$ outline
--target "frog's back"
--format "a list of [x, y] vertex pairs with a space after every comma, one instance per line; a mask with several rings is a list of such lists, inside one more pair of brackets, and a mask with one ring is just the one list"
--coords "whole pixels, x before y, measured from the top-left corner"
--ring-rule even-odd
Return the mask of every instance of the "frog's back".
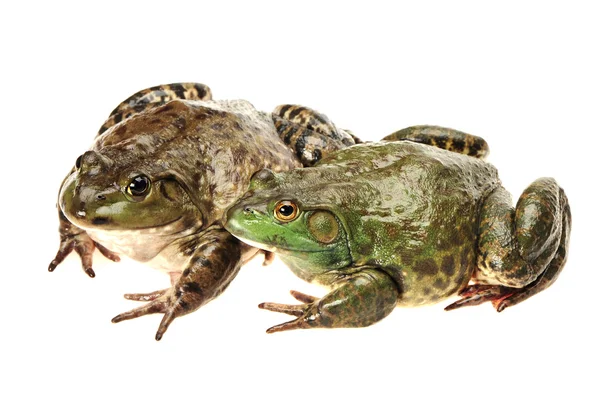
[[499, 183], [496, 170], [492, 165], [475, 158], [417, 143], [400, 142], [358, 145], [341, 151], [320, 163], [317, 169], [301, 171], [308, 174], [319, 174], [320, 183], [311, 191], [320, 193], [314, 206], [329, 206], [346, 227], [349, 245], [355, 266], [368, 265], [381, 267], [395, 279], [403, 291], [400, 304], [410, 306], [441, 300], [468, 283], [475, 264], [475, 246], [479, 207], [482, 201]]

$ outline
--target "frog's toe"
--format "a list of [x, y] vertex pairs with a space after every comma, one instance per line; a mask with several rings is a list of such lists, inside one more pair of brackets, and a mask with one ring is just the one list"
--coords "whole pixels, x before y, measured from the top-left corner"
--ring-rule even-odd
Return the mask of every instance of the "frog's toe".
[[271, 311], [288, 314], [297, 317], [296, 319], [274, 326], [266, 330], [267, 333], [271, 333], [296, 329], [312, 328], [315, 320], [316, 320], [318, 315], [316, 315], [312, 305], [318, 302], [320, 298], [315, 297], [292, 290], [290, 292], [293, 297], [303, 303], [301, 304], [291, 305], [268, 302], [259, 304], [259, 308]]
[[119, 322], [136, 318], [146, 315], [163, 312], [165, 311], [166, 307], [164, 302], [159, 300], [154, 300], [147, 304], [127, 312], [122, 313], [118, 315], [111, 320], [114, 323], [119, 323]]
[[111, 251], [97, 242], [94, 242], [95, 246], [100, 252], [103, 256], [114, 262], [118, 262], [121, 260], [120, 259], [119, 255]]
[[271, 264], [274, 261], [275, 257], [275, 253], [269, 251], [263, 250], [264, 257], [263, 266], [267, 266]]
[[297, 319], [277, 325], [273, 326], [266, 330], [266, 333], [270, 334], [272, 333], [291, 330], [297, 329], [310, 328], [304, 319], [304, 318], [300, 317]]
[[125, 294], [124, 297], [126, 299], [136, 301], [151, 301], [156, 299], [160, 297], [165, 294], [168, 290], [169, 289], [161, 289], [163, 290], [158, 290], [150, 293], [140, 294]]
[[95, 273], [92, 267], [94, 250], [98, 249], [105, 257], [117, 263], [120, 259], [118, 255], [92, 240], [87, 234], [83, 233], [71, 235], [66, 235], [62, 237], [58, 252], [55, 257], [51, 262], [48, 268], [50, 272], [54, 271], [59, 264], [73, 251], [74, 251], [80, 256], [82, 268], [87, 275], [92, 278], [95, 277]]
[[294, 316], [301, 316], [305, 312], [307, 305], [293, 305], [281, 304], [269, 302], [258, 304], [258, 308], [271, 311], [276, 312], [288, 314]]
[[511, 296], [515, 292], [514, 288], [497, 285], [492, 285], [474, 284], [468, 286], [459, 293], [462, 298], [446, 307], [445, 310], [452, 310], [467, 306], [474, 306], [479, 305], [485, 302], [491, 301], [497, 309], [496, 302], [501, 303], [506, 298]]
[[291, 290], [290, 293], [295, 299], [306, 304], [311, 304], [318, 301], [320, 299], [319, 298], [312, 296], [293, 290]]
[[127, 312], [121, 313], [112, 319], [113, 324], [147, 315], [158, 313], [164, 313], [155, 337], [157, 341], [161, 339], [171, 323], [178, 317], [192, 312], [201, 306], [202, 302], [194, 290], [186, 291], [189, 287], [184, 286], [178, 287], [173, 287], [144, 294], [125, 294], [126, 299], [137, 301], [149, 301], [149, 303]]

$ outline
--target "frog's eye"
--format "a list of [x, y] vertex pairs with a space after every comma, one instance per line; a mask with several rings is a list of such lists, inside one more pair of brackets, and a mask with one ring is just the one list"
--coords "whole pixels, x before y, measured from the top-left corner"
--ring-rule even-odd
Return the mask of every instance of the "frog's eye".
[[150, 182], [149, 178], [143, 175], [138, 176], [134, 177], [127, 187], [127, 193], [135, 197], [143, 196], [147, 193], [150, 187]]
[[288, 200], [284, 200], [278, 202], [275, 207], [274, 212], [276, 219], [280, 221], [287, 222], [294, 220], [298, 215], [298, 206], [294, 203]]
[[75, 165], [76, 169], [80, 169], [81, 168], [81, 164], [83, 155], [80, 155], [76, 160]]

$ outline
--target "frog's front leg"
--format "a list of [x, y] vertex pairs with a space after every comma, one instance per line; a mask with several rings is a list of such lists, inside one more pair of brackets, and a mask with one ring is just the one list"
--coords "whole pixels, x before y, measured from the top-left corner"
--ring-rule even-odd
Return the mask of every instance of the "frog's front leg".
[[311, 166], [327, 155], [340, 149], [360, 142], [360, 140], [345, 130], [339, 129], [331, 122], [327, 116], [304, 106], [286, 104], [276, 107], [272, 116], [277, 132], [286, 145], [290, 147], [305, 166]]
[[150, 303], [136, 309], [121, 314], [112, 319], [113, 324], [123, 321], [154, 313], [165, 313], [156, 334], [156, 340], [160, 340], [169, 326], [175, 318], [192, 312], [219, 295], [236, 275], [241, 265], [244, 254], [249, 248], [224, 230], [215, 229], [205, 232], [189, 262], [179, 278], [171, 288], [147, 294], [126, 294], [124, 298], [134, 300], [150, 301]]
[[480, 228], [478, 269], [473, 279], [484, 284], [476, 284], [466, 287], [460, 294], [464, 298], [447, 307], [447, 310], [479, 304], [490, 300], [498, 312], [519, 303], [550, 286], [557, 278], [566, 261], [571, 224], [570, 210], [566, 195], [553, 178], [541, 178], [532, 183], [524, 192], [517, 203], [516, 209], [512, 207], [510, 194], [502, 187], [496, 189], [484, 203], [481, 217]]
[[54, 271], [59, 264], [74, 250], [79, 255], [84, 272], [90, 277], [95, 277], [95, 273], [92, 267], [93, 254], [94, 249], [98, 249], [105, 257], [115, 262], [120, 260], [119, 256], [98, 243], [92, 240], [85, 231], [70, 223], [61, 210], [59, 208], [59, 223], [60, 245], [59, 249], [55, 257], [51, 262], [48, 268], [50, 272]]
[[295, 320], [268, 328], [267, 333], [296, 329], [322, 328], [364, 327], [375, 323], [390, 314], [396, 305], [399, 297], [398, 288], [390, 276], [383, 272], [375, 269], [364, 269], [343, 279], [337, 284], [335, 289], [320, 299], [294, 291], [291, 292], [294, 297], [305, 304], [297, 305], [288, 305], [273, 303], [261, 303], [258, 308], [298, 316]]

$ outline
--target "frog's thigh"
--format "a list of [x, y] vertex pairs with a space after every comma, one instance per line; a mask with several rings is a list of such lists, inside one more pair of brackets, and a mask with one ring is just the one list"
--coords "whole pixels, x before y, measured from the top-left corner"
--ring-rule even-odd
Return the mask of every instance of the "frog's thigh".
[[104, 123], [98, 131], [99, 136], [109, 128], [122, 121], [127, 119], [136, 114], [148, 109], [154, 108], [176, 99], [199, 100], [207, 101], [212, 99], [212, 94], [210, 88], [204, 84], [196, 83], [171, 83], [152, 87], [137, 92], [119, 104], [111, 113], [109, 117]]
[[276, 107], [272, 116], [278, 134], [285, 144], [291, 148], [302, 162], [304, 166], [311, 166], [322, 158], [333, 152], [356, 143], [356, 139], [349, 133], [336, 127], [325, 115], [304, 106], [286, 104]]
[[498, 188], [486, 200], [481, 213], [479, 248], [480, 253], [478, 265], [481, 279], [510, 287], [523, 287], [539, 279], [546, 281], [546, 285], [539, 290], [547, 287], [556, 277], [564, 264], [560, 252], [566, 253], [570, 228], [570, 216], [566, 196], [554, 180], [550, 178], [541, 178], [532, 183], [522, 194], [517, 204], [516, 209], [512, 207], [510, 194], [503, 188]]
[[418, 125], [406, 128], [393, 133], [383, 138], [382, 141], [410, 141], [433, 146], [455, 152], [479, 158], [485, 158], [489, 153], [489, 146], [483, 138], [456, 130], [437, 126], [425, 125]]
[[335, 289], [322, 298], [315, 304], [316, 320], [320, 325], [314, 326], [331, 328], [344, 327], [364, 327], [375, 323], [390, 314], [397, 304], [399, 294], [397, 286], [389, 275], [376, 269], [364, 269], [343, 280]]

